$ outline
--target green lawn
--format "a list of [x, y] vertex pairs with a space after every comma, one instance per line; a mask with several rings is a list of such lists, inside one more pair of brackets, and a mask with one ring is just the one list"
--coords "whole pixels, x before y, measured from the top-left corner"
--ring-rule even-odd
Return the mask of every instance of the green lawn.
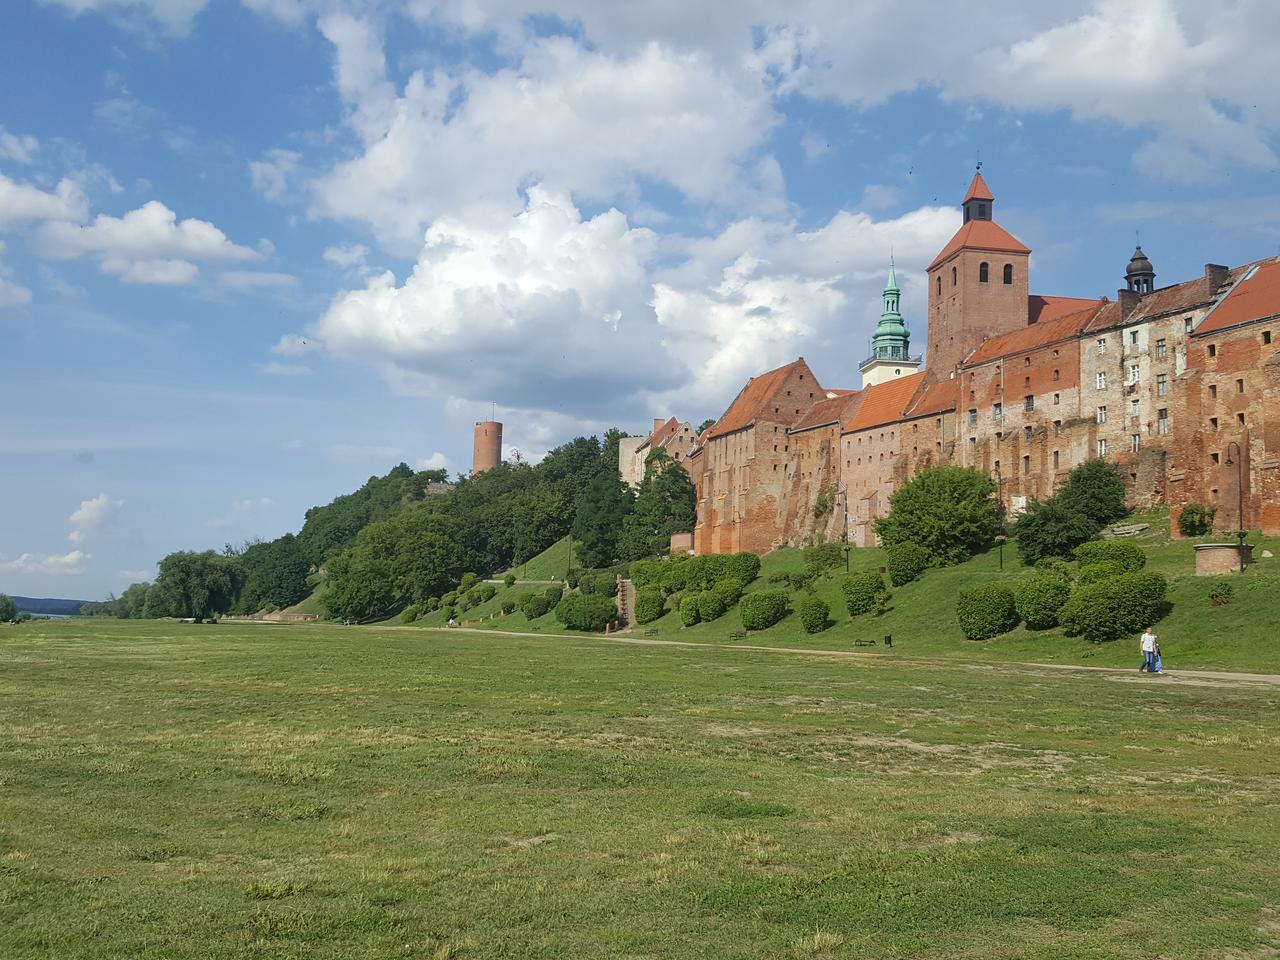
[[696, 647], [650, 647], [401, 628], [67, 621], [0, 628], [0, 958], [242, 959], [247, 958], [995, 958], [1265, 958], [1280, 950], [1280, 687], [883, 658], [808, 657]]

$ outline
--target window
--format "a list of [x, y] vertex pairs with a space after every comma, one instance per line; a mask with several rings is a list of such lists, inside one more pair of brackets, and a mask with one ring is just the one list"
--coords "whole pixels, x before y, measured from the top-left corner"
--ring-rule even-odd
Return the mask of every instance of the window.
[[1135, 433], [1131, 435], [1131, 452], [1136, 453], [1140, 452], [1140, 447], [1141, 439], [1140, 434]]
[[1012, 264], [1005, 264], [1003, 268], [1003, 283], [1008, 285], [1013, 283], [1013, 268]]
[[1104, 438], [1097, 441], [1097, 457], [1105, 457], [1107, 453], [1107, 442]]
[[1034, 410], [1034, 396], [1029, 395], [1024, 398], [1024, 409], [1026, 412], [1030, 412]]
[[1169, 424], [1168, 409], [1162, 408], [1157, 411], [1157, 431], [1160, 436], [1168, 435], [1169, 431]]
[[1161, 359], [1165, 358], [1167, 353], [1167, 345], [1165, 339], [1158, 339], [1156, 342], [1156, 358]]
[[1031, 357], [1027, 355], [1024, 359], [1024, 366], [1031, 366]]
[[993, 407], [993, 417], [996, 422], [1002, 421], [1003, 415], [1003, 408], [1002, 403], [996, 403]]
[[[1168, 389], [1167, 375], [1163, 374], [1158, 374], [1156, 380], [1156, 391], [1158, 396], [1163, 396], [1167, 395]], [[1216, 388], [1211, 387], [1211, 391], [1216, 391]]]
[[998, 478], [1000, 475], [1001, 469], [999, 460], [995, 460], [993, 466], [994, 473]]
[[1052, 353], [1053, 358], [1057, 358], [1059, 355], [1059, 351], [1058, 349], [1054, 349]]
[[1056, 383], [1060, 378], [1060, 370], [1054, 368], [1052, 378]]
[[1099, 405], [1096, 410], [1096, 422], [1100, 424], [1106, 422], [1107, 418], [1107, 407], [1104, 405]]
[[969, 409], [969, 425], [977, 425], [977, 409]]
[[1024, 427], [1024, 441], [1031, 442], [1033, 438], [1033, 427], [1029, 425]]
[[1208, 387], [1209, 393], [1211, 399], [1217, 399], [1217, 386], [1212, 384]]
[[1096, 339], [1096, 348], [1098, 354], [1104, 354], [1106, 351], [1106, 346], [1107, 342], [1105, 337]]
[[1239, 393], [1245, 393], [1245, 385], [1243, 379], [1236, 379], [1237, 391]]
[[1096, 375], [1096, 389], [1101, 390], [1106, 389], [1107, 381], [1105, 372], [1098, 372]]
[[1136, 347], [1138, 343], [1138, 331], [1135, 330], [1130, 332], [1130, 346]]
[[942, 279], [940, 274], [936, 281], [936, 290], [938, 295], [942, 294], [941, 293], [942, 287]]
[[1062, 420], [1053, 420], [1054, 431], [1054, 435], [1057, 436], [1061, 434]]
[[1215, 464], [1219, 464], [1220, 460], [1220, 455], [1215, 452], [1210, 454], [1211, 463]]
[[989, 282], [989, 266], [987, 262], [982, 262], [979, 266], [979, 283], [985, 283]]
[[1031, 459], [1029, 455], [1024, 455], [1022, 459], [1022, 471], [1024, 475], [1030, 474], [1030, 461]]
[[1237, 422], [1239, 426], [1245, 426], [1245, 414], [1242, 412], [1238, 412], [1236, 415]]
[[1219, 422], [1217, 417], [1212, 417], [1209, 419], [1209, 423], [1212, 430], [1216, 431], [1218, 428]]
[[976, 437], [969, 437], [969, 446], [971, 451], [974, 451], [976, 448]]
[[1210, 357], [1216, 357], [1216, 345], [1210, 344], [1207, 349], [1208, 355]]
[[1192, 318], [1188, 317], [1184, 319], [1184, 332], [1189, 334], [1192, 330], [1193, 324]]
[[1131, 364], [1129, 368], [1128, 383], [1136, 385], [1139, 381], [1140, 377], [1140, 364]]
[[1028, 376], [1024, 378], [1024, 386], [1029, 388], [1031, 384], [1031, 378]]
[[957, 281], [958, 275], [957, 268], [953, 266], [951, 273], [952, 273], [952, 283], [953, 287], [957, 285]]
[[1135, 418], [1139, 416], [1139, 401], [1136, 399], [1132, 399], [1130, 403], [1129, 415]]
[[1060, 393], [1054, 393], [1053, 396], [1053, 401], [1052, 401], [1055, 406], [1060, 404]]
[[1262, 331], [1262, 343], [1265, 345], [1270, 345], [1272, 342], [1272, 336], [1271, 331]]

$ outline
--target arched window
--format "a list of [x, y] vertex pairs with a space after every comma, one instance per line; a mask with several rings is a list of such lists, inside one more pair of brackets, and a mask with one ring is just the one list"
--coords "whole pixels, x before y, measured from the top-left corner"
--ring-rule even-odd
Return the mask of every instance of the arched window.
[[942, 279], [940, 274], [936, 281], [936, 289], [938, 294], [941, 295], [942, 285]]
[[1003, 284], [1013, 284], [1013, 268], [1012, 264], [1005, 264], [1003, 270]]
[[979, 280], [981, 283], [985, 283], [989, 282], [989, 266], [987, 262], [981, 262], [979, 268]]
[[952, 271], [952, 282], [953, 286], [957, 286], [957, 268], [953, 266]]

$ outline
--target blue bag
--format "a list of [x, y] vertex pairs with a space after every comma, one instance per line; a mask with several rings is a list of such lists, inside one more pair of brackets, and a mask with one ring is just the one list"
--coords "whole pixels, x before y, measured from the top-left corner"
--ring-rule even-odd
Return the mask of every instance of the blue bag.
[[1158, 673], [1162, 671], [1162, 660], [1161, 656], [1157, 651], [1152, 667], [1152, 671]]

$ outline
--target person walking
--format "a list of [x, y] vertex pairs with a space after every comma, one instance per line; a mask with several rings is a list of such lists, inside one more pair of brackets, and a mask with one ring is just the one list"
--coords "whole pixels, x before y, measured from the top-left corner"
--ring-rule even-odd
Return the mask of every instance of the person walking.
[[1158, 648], [1158, 641], [1152, 627], [1148, 625], [1140, 640], [1140, 647], [1143, 658], [1139, 671], [1156, 672], [1156, 652]]

